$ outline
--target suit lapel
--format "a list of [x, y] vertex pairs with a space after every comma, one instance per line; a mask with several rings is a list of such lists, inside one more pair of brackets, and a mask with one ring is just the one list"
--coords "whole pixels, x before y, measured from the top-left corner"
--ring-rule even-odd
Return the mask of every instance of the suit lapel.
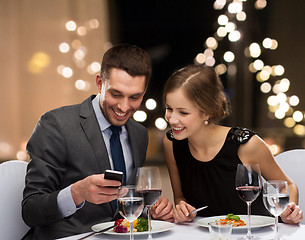
[[[92, 104], [92, 100], [95, 96], [93, 95], [87, 99], [81, 104], [80, 111], [80, 123], [89, 142], [96, 157], [96, 160], [99, 167], [101, 173], [104, 173], [106, 169], [111, 169], [111, 167], [107, 151], [102, 134], [97, 121], [93, 108]], [[136, 169], [141, 166], [141, 160], [139, 155], [138, 146], [137, 130], [131, 119], [126, 124], [127, 130], [131, 148], [134, 168], [132, 175], [127, 184], [134, 183], [135, 178], [136, 174]]]
[[96, 157], [97, 162], [99, 166], [101, 174], [102, 173], [104, 173], [106, 169], [111, 169], [110, 163], [109, 160], [108, 155], [102, 134], [97, 121], [93, 108], [92, 104], [92, 100], [95, 96], [93, 95], [86, 100], [81, 104], [80, 113], [80, 123], [85, 133], [94, 153]]
[[[100, 173], [104, 173], [106, 169], [111, 169], [111, 167], [107, 151], [103, 137], [98, 123], [94, 111], [92, 104], [92, 101], [95, 95], [93, 95], [90, 97], [81, 104], [80, 113], [80, 123], [85, 133], [95, 155], [97, 163], [100, 169]], [[118, 209], [115, 210], [113, 202], [108, 202], [109, 208], [110, 206], [113, 212], [113, 219], [118, 213]]]

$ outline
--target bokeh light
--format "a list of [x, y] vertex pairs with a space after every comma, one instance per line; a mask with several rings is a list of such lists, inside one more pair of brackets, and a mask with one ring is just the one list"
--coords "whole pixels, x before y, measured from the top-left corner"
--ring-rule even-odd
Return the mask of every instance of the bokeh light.
[[293, 95], [289, 98], [289, 102], [291, 106], [297, 106], [299, 104], [299, 100], [298, 96], [294, 95]]
[[218, 45], [217, 40], [213, 37], [209, 37], [206, 41], [206, 43], [205, 41], [207, 47], [214, 50], [216, 49]]
[[235, 24], [233, 22], [229, 22], [225, 25], [225, 29], [227, 33], [229, 33], [235, 30], [236, 28]]
[[227, 16], [225, 15], [221, 15], [217, 18], [219, 19], [217, 20], [219, 25], [225, 26], [228, 22], [229, 21]]
[[235, 2], [229, 4], [228, 9], [229, 12], [233, 14], [235, 14], [242, 11], [242, 3], [237, 1], [233, 1]]
[[79, 79], [75, 81], [75, 88], [78, 90], [82, 91], [86, 91], [90, 90], [90, 83], [81, 79]]
[[77, 34], [80, 36], [85, 36], [87, 34], [87, 30], [86, 27], [82, 26], [81, 26], [77, 28]]
[[277, 109], [275, 112], [275, 117], [278, 119], [283, 119], [285, 116], [285, 111], [284, 111], [281, 109]]
[[226, 0], [216, 0], [213, 5], [213, 6], [215, 10], [219, 10], [223, 9], [223, 8], [226, 4]]
[[236, 14], [236, 19], [239, 21], [245, 21], [246, 20], [246, 16], [247, 16], [245, 12], [241, 11]]
[[73, 70], [69, 67], [64, 67], [61, 74], [66, 78], [71, 78], [73, 74]]
[[216, 66], [215, 65], [215, 70], [217, 73], [217, 74], [221, 75], [225, 73], [227, 70], [227, 68], [225, 64], [220, 64]]
[[231, 32], [230, 32], [228, 36], [228, 38], [231, 42], [235, 42], [239, 40], [240, 40], [241, 36], [240, 32], [236, 30]]
[[89, 23], [89, 28], [93, 29], [97, 29], [99, 27], [99, 23], [98, 19], [94, 18], [90, 20]]
[[101, 66], [99, 62], [92, 62], [90, 65], [91, 70], [95, 73], [99, 72], [101, 70]]
[[164, 118], [157, 118], [155, 122], [155, 126], [160, 130], [165, 130], [167, 127], [167, 123]]
[[253, 62], [253, 67], [257, 70], [262, 70], [264, 66], [264, 62], [262, 60], [258, 59]]
[[284, 124], [287, 128], [291, 128], [295, 126], [296, 123], [292, 117], [289, 117], [284, 120]]
[[201, 53], [197, 54], [197, 55], [195, 59], [195, 62], [199, 64], [203, 64], [206, 60], [206, 56], [202, 53]]
[[255, 8], [259, 10], [265, 8], [267, 4], [267, 1], [265, 0], [256, 0], [255, 4], [254, 5]]
[[69, 31], [75, 31], [77, 26], [75, 22], [71, 20], [72, 21], [68, 21], [66, 24], [66, 29]]
[[279, 65], [277, 65], [276, 67], [275, 65], [274, 71], [277, 76], [280, 76], [284, 74], [285, 70], [283, 66]]
[[301, 122], [303, 119], [303, 115], [301, 111], [295, 111], [292, 116], [295, 122]]
[[277, 49], [278, 45], [278, 42], [274, 39], [272, 39], [272, 44], [270, 48], [272, 50], [273, 50]]
[[156, 108], [157, 104], [155, 100], [151, 98], [149, 99], [145, 102], [145, 104], [146, 108], [150, 110], [154, 110]]
[[51, 60], [49, 55], [46, 53], [42, 52], [38, 52], [34, 54], [28, 63], [27, 66], [28, 71], [34, 74], [38, 74], [42, 72], [45, 68], [49, 66]]
[[268, 97], [267, 101], [268, 105], [273, 106], [275, 106], [279, 103], [277, 97], [274, 95], [272, 95]]
[[260, 56], [261, 52], [261, 50], [259, 44], [255, 43], [252, 43], [249, 47], [251, 57], [256, 58]]
[[208, 57], [207, 57], [206, 61], [206, 65], [209, 66], [214, 66], [214, 65], [216, 61], [214, 57], [210, 56]]
[[260, 90], [264, 93], [269, 93], [271, 91], [271, 87], [272, 88], [270, 83], [266, 82], [265, 81], [262, 85], [261, 83]]
[[146, 112], [142, 111], [143, 110], [139, 110], [137, 111], [133, 114], [133, 118], [137, 121], [139, 122], [143, 122], [147, 119], [147, 115]]
[[19, 150], [16, 155], [16, 158], [19, 160], [25, 161], [27, 159], [27, 155], [26, 151], [22, 150]]
[[279, 88], [281, 92], [285, 92], [288, 91], [288, 90], [290, 86], [290, 82], [287, 78], [283, 78], [280, 82], [279, 84]]
[[305, 126], [300, 124], [297, 124], [293, 129], [294, 133], [297, 135], [301, 136], [305, 136]]
[[225, 37], [227, 35], [227, 31], [226, 31], [225, 27], [219, 27], [217, 30], [217, 35], [220, 37]]
[[64, 42], [60, 44], [59, 47], [59, 51], [63, 53], [65, 53], [69, 52], [70, 48], [69, 44], [65, 42]]
[[267, 49], [270, 49], [272, 46], [272, 39], [268, 38], [265, 38], [262, 43], [263, 47]]
[[235, 56], [233, 52], [229, 51], [225, 52], [225, 53], [223, 57], [226, 62], [233, 62], [235, 58]]

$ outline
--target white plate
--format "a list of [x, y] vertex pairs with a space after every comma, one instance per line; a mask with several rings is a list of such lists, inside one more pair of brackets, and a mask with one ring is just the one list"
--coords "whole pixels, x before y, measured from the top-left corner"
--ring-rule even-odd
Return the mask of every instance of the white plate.
[[[152, 223], [152, 228], [151, 232], [152, 234], [167, 231], [174, 227], [174, 224], [169, 222], [162, 221], [152, 220], [151, 225]], [[108, 227], [114, 225], [114, 222], [107, 222], [103, 223], [97, 224], [91, 227], [92, 230], [96, 232], [103, 229]], [[104, 234], [119, 235], [128, 235], [131, 233], [118, 233], [113, 231], [113, 229], [112, 229], [105, 232], [104, 233]], [[134, 232], [134, 235], [141, 235], [148, 234], [147, 230], [143, 232]]]
[[[251, 224], [251, 228], [256, 228], [269, 226], [275, 224], [275, 219], [272, 217], [256, 215], [251, 215], [251, 220], [250, 218]], [[208, 227], [208, 223], [211, 222], [213, 222], [217, 220], [226, 218], [225, 214], [220, 216], [208, 217], [207, 217], [200, 219], [197, 222], [198, 225], [204, 227]], [[237, 215], [239, 216], [241, 220], [245, 221], [246, 225], [248, 222], [248, 216], [246, 215]], [[247, 229], [247, 225], [243, 226], [235, 227], [232, 229]]]

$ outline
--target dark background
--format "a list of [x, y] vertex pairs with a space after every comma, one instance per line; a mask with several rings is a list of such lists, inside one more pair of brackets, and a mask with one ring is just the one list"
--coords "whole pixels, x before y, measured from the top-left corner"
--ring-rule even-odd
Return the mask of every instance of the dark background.
[[[113, 1], [109, 1], [110, 7], [110, 35], [113, 43], [129, 42], [137, 45], [147, 50], [152, 58], [153, 70], [152, 80], [145, 98], [152, 97], [157, 100], [159, 106], [163, 106], [162, 99], [162, 91], [164, 83], [171, 73], [180, 68], [188, 64], [192, 64], [195, 57], [199, 52], [203, 52], [205, 48], [204, 43], [206, 39], [214, 34], [217, 28], [217, 18], [223, 10], [217, 11], [213, 9], [213, 1], [190, 1], [188, 2], [179, 0], [159, 1], [148, 1], [134, 0], [124, 1], [117, 0]], [[225, 38], [220, 42], [215, 57], [218, 63], [220, 63], [223, 53], [228, 50], [232, 50], [237, 54], [236, 56], [238, 71], [238, 78], [229, 84], [226, 75], [221, 76], [224, 85], [232, 103], [232, 110], [231, 121], [226, 121], [233, 124], [249, 125], [254, 128], [257, 125], [256, 118], [252, 118], [245, 120], [242, 113], [235, 115], [235, 109], [244, 109], [243, 102], [248, 106], [252, 117], [257, 110], [256, 105], [252, 105], [253, 97], [260, 93], [255, 81], [246, 84], [243, 77], [248, 71], [247, 67], [250, 62], [243, 56], [243, 50], [250, 41], [260, 40], [265, 31], [260, 25], [260, 21], [264, 21], [265, 17], [262, 11], [258, 12], [253, 9], [253, 3], [247, 3], [243, 5], [248, 15], [247, 22], [239, 22], [239, 28], [243, 29], [245, 33], [242, 41], [232, 44]], [[242, 93], [245, 87], [250, 88], [254, 91], [247, 95], [247, 101], [241, 101], [246, 96]], [[239, 102], [239, 106], [236, 106], [236, 102]], [[147, 125], [151, 124], [148, 119]], [[157, 109], [163, 111], [162, 107]], [[252, 76], [247, 76], [249, 80]]]
[[[272, 135], [272, 132], [282, 131], [287, 135], [293, 135], [292, 130], [284, 127], [283, 120], [276, 119], [269, 113], [266, 99], [272, 93], [264, 94], [259, 91], [260, 84], [256, 80], [255, 75], [248, 71], [249, 64], [256, 59], [245, 58], [244, 49], [253, 42], [261, 44], [264, 38], [269, 37], [278, 41], [279, 45], [278, 49], [273, 51], [263, 51], [260, 57], [267, 65], [283, 65], [285, 69], [285, 74], [279, 78], [270, 78], [269, 82], [273, 85], [276, 80], [286, 77], [291, 81], [291, 86], [286, 95], [296, 94], [300, 99], [299, 111], [304, 109], [304, 87], [302, 70], [296, 63], [301, 61], [304, 65], [302, 46], [305, 40], [303, 26], [305, 21], [304, 12], [304, 1], [297, 1], [289, 2], [281, 0], [277, 1], [267, 1], [267, 7], [258, 11], [254, 7], [255, 0], [244, 2], [244, 10], [248, 16], [245, 22], [236, 21], [238, 29], [242, 32], [242, 39], [235, 43], [230, 43], [226, 38], [218, 42], [218, 47], [215, 53], [216, 65], [222, 62], [222, 56], [225, 51], [229, 50], [234, 52], [236, 58], [237, 75], [232, 79], [226, 74], [220, 75], [231, 102], [232, 113], [223, 124], [234, 126], [241, 126], [251, 128], [257, 131], [262, 135]], [[218, 27], [217, 18], [225, 10], [214, 10], [213, 5], [214, 1], [203, 1], [195, 0], [191, 1], [173, 0], [164, 1], [158, 0], [147, 0], [143, 1], [137, 0], [110, 0], [109, 4], [110, 14], [110, 36], [113, 44], [126, 42], [135, 44], [147, 50], [152, 58], [153, 68], [153, 74], [146, 98], [153, 98], [158, 101], [158, 108], [151, 115], [164, 116], [164, 109], [162, 99], [162, 90], [165, 81], [174, 71], [188, 64], [192, 64], [196, 55], [205, 50], [204, 42], [208, 37], [213, 36]], [[156, 117], [149, 116], [144, 124], [148, 127], [152, 125]]]
[[183, 1], [142, 1], [138, 0], [134, 1], [124, 1], [116, 0], [114, 1], [109, 1], [110, 7], [110, 35], [113, 43], [127, 42], [135, 44], [147, 50], [151, 56], [153, 69], [152, 77], [148, 91], [145, 97], [149, 98], [151, 97], [158, 101], [159, 110], [163, 112], [162, 92], [163, 86], [167, 78], [176, 70], [188, 64], [192, 63], [195, 56], [204, 50], [204, 42], [206, 38], [213, 34], [213, 26], [206, 23], [215, 22], [216, 15], [211, 11], [212, 5], [212, 1], [206, 1], [210, 3], [208, 4], [203, 1], [192, 1], [187, 4]]

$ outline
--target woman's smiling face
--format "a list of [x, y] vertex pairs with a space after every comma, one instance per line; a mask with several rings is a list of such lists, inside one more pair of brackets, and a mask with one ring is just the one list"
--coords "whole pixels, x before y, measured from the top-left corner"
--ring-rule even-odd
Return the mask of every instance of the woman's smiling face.
[[208, 118], [206, 114], [204, 114], [196, 107], [194, 103], [187, 98], [182, 90], [182, 88], [178, 88], [172, 92], [169, 92], [166, 96], [166, 110], [165, 117], [168, 121], [172, 129], [173, 135], [175, 139], [179, 140], [187, 138], [198, 132], [201, 127], [204, 126], [204, 121]]

